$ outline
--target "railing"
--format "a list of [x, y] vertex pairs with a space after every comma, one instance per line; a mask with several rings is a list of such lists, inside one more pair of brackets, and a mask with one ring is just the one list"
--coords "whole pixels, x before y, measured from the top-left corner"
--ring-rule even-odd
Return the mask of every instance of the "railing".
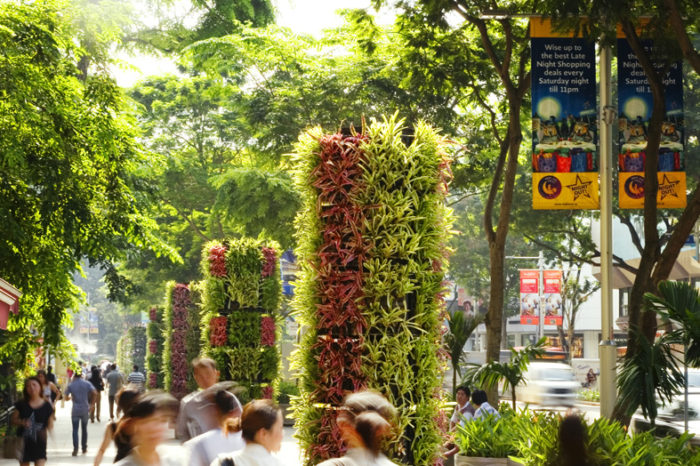
[[0, 414], [0, 426], [7, 426], [9, 431], [10, 425], [10, 420], [15, 408], [11, 407], [1, 413]]

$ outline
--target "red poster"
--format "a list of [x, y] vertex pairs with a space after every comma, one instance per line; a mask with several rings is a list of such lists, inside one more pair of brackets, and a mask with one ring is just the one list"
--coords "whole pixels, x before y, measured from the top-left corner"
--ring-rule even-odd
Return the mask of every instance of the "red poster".
[[520, 270], [520, 300], [521, 324], [537, 325], [539, 322], [538, 314], [539, 308], [539, 270]]
[[562, 281], [562, 272], [559, 270], [543, 270], [544, 292], [544, 313], [545, 311], [544, 323], [550, 325], [562, 325], [563, 321], [562, 312], [562, 299], [561, 295]]

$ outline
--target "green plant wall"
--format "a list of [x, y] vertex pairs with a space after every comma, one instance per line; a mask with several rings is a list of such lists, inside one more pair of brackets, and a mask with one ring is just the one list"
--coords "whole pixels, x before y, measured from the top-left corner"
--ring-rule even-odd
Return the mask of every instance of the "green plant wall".
[[163, 333], [163, 316], [164, 312], [163, 308], [154, 306], [149, 311], [149, 322], [147, 326], [147, 331], [148, 345], [146, 355], [146, 362], [148, 389], [164, 388], [164, 372], [162, 369], [164, 343], [165, 339]]
[[164, 311], [163, 324], [164, 346], [163, 350], [164, 388], [174, 396], [179, 399], [197, 388], [189, 363], [199, 354], [199, 309], [195, 306], [193, 294], [188, 285], [169, 282], [166, 289], [166, 306]]
[[440, 387], [446, 359], [440, 345], [441, 333], [443, 277], [447, 254], [446, 245], [451, 225], [451, 215], [445, 204], [450, 165], [437, 132], [422, 122], [408, 131], [396, 117], [373, 123], [361, 133], [324, 134], [317, 128], [301, 136], [294, 155], [295, 183], [302, 196], [302, 210], [297, 218], [299, 271], [293, 307], [305, 330], [293, 363], [301, 375], [301, 395], [294, 403], [297, 434], [309, 466], [344, 452], [336, 417], [345, 394], [365, 388], [379, 390], [398, 408], [397, 439], [389, 446], [393, 458], [405, 464], [429, 465], [437, 461], [441, 436], [439, 405], [443, 394]]
[[242, 402], [256, 398], [273, 398], [279, 377], [280, 353], [277, 343], [279, 339], [279, 311], [281, 295], [281, 280], [278, 257], [279, 247], [275, 244], [247, 238], [208, 242], [203, 251], [202, 269], [205, 279], [200, 286], [202, 307], [201, 343], [205, 354], [213, 358], [217, 363], [222, 379], [235, 381], [245, 390], [240, 396]]
[[145, 367], [146, 343], [146, 328], [142, 327], [130, 327], [126, 334], [121, 337], [117, 343], [117, 364], [119, 368], [127, 374], [131, 371], [134, 364], [138, 365], [140, 371], [143, 371]]

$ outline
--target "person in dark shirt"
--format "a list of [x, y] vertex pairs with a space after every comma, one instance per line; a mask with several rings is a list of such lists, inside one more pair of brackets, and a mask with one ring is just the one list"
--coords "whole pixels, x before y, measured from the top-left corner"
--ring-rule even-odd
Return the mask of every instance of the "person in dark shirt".
[[42, 466], [46, 461], [47, 432], [53, 428], [53, 409], [50, 403], [43, 398], [41, 383], [36, 377], [30, 377], [25, 380], [23, 392], [23, 399], [17, 402], [11, 420], [11, 424], [18, 427], [17, 435], [23, 439], [23, 448], [18, 459], [21, 464], [28, 464], [33, 461], [36, 466]]
[[92, 423], [94, 423], [96, 417], [98, 422], [100, 422], [101, 402], [101, 394], [104, 389], [104, 383], [100, 371], [96, 366], [92, 366], [91, 371], [91, 375], [89, 381], [93, 386], [96, 390], [95, 401], [91, 406], [90, 411], [90, 418]]

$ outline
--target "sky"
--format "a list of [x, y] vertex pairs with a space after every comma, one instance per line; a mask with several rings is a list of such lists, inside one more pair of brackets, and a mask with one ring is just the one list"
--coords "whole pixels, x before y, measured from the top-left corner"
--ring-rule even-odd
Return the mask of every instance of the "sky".
[[[341, 17], [335, 13], [340, 9], [346, 9], [371, 8], [371, 0], [272, 0], [276, 10], [277, 24], [291, 29], [296, 33], [313, 35], [319, 37], [324, 29], [340, 26], [342, 22]], [[133, 86], [138, 80], [150, 75], [177, 73], [175, 63], [169, 58], [159, 57], [148, 55], [128, 55], [124, 53], [117, 55], [122, 62], [120, 66], [114, 67], [112, 71], [119, 85], [126, 88]], [[379, 23], [387, 24], [392, 20], [389, 14], [383, 14], [378, 17]]]

